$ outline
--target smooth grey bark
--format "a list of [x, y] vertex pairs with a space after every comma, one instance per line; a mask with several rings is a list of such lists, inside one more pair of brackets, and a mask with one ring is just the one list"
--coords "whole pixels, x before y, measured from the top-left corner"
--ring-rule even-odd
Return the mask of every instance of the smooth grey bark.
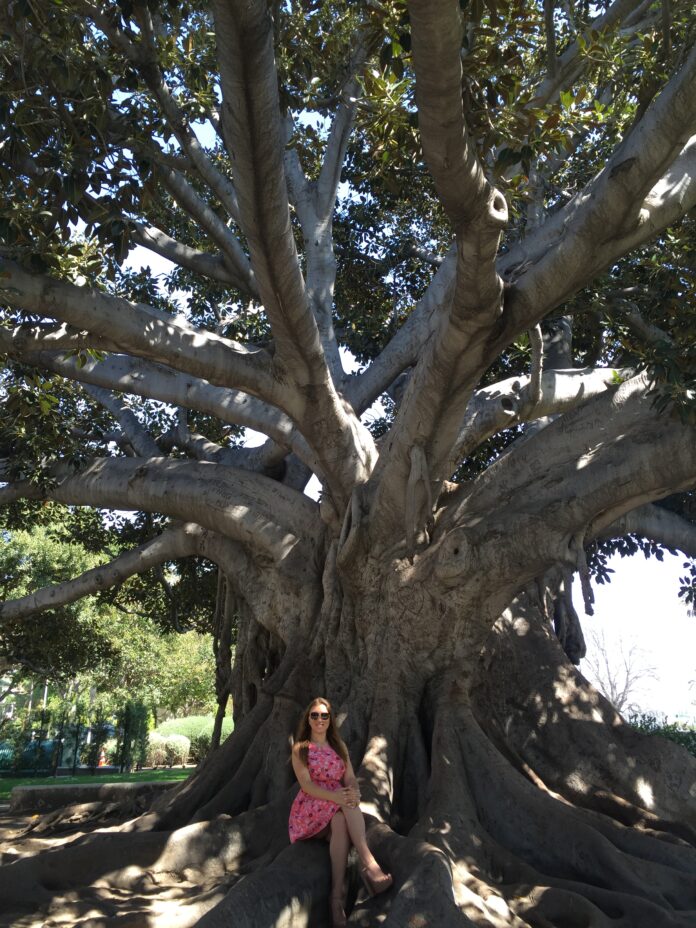
[[696, 525], [676, 513], [657, 505], [646, 505], [630, 511], [608, 525], [604, 525], [598, 520], [598, 538], [620, 537], [629, 534], [636, 534], [652, 540], [661, 545], [679, 551], [692, 558], [696, 557]]

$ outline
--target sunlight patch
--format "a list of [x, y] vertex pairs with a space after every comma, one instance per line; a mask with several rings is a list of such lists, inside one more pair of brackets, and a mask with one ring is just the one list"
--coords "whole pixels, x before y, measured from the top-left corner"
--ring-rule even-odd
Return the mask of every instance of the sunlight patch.
[[363, 767], [369, 775], [371, 790], [375, 798], [371, 801], [361, 801], [361, 808], [381, 821], [385, 821], [385, 809], [380, 808], [380, 797], [384, 797], [383, 802], [392, 795], [392, 772], [388, 762], [387, 740], [382, 736], [373, 736], [370, 740], [368, 747], [363, 759]]
[[638, 778], [636, 782], [636, 791], [645, 805], [649, 808], [654, 808], [654, 795], [652, 787], [642, 778]]
[[282, 909], [274, 923], [274, 928], [306, 928], [309, 924], [309, 913], [308, 906], [295, 897], [289, 904]]
[[588, 792], [587, 784], [576, 771], [566, 778], [566, 782], [569, 787], [575, 791], [583, 794]]

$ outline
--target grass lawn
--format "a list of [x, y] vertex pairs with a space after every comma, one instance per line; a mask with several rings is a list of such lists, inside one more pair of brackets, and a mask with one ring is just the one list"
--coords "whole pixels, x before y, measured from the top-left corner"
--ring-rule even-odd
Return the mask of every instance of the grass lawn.
[[48, 786], [57, 785], [98, 783], [102, 784], [118, 782], [179, 781], [184, 779], [192, 773], [194, 768], [183, 769], [179, 768], [172, 768], [163, 770], [148, 770], [131, 773], [117, 773], [109, 774], [50, 777], [32, 777], [0, 778], [0, 802], [9, 801], [11, 791], [15, 786], [34, 785], [41, 785]]

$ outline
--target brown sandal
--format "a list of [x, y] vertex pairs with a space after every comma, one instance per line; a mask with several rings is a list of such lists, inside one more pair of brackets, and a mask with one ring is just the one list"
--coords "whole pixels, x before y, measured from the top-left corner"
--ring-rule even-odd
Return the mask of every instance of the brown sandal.
[[367, 873], [367, 867], [363, 867], [360, 871], [365, 886], [370, 896], [377, 895], [390, 889], [393, 884], [393, 877], [389, 874], [382, 874], [382, 876], [376, 879], [369, 877]]

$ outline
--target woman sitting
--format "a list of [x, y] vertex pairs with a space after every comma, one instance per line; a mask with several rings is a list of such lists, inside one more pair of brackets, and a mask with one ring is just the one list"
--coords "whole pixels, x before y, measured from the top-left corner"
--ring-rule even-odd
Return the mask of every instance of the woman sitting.
[[345, 745], [338, 733], [330, 703], [325, 698], [316, 698], [309, 704], [298, 725], [292, 753], [292, 764], [301, 788], [292, 804], [289, 820], [289, 834], [292, 843], [309, 838], [326, 837], [329, 841], [332, 875], [331, 908], [333, 928], [346, 925], [344, 906], [344, 882], [348, 853], [352, 842], [361, 861], [361, 875], [368, 891], [372, 895], [389, 889], [393, 881], [391, 876], [383, 872], [369, 849], [366, 841], [364, 819], [359, 807], [359, 788]]

